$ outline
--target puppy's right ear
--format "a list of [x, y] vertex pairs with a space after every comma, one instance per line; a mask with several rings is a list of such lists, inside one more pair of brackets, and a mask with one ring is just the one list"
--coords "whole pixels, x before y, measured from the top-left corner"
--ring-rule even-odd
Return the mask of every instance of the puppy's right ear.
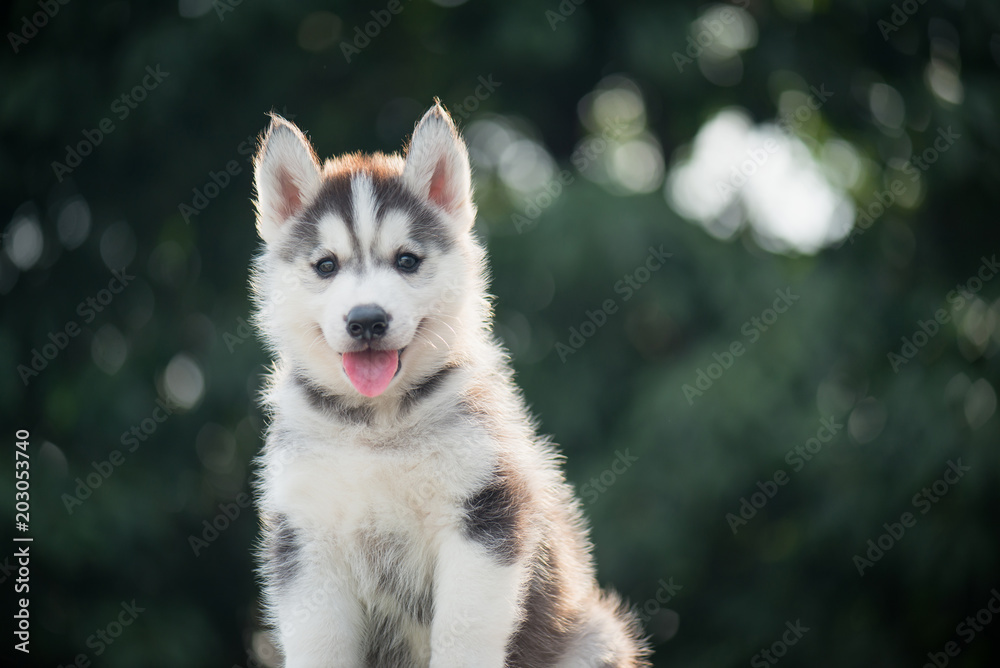
[[319, 163], [309, 142], [296, 126], [273, 113], [271, 124], [262, 141], [255, 160], [255, 180], [258, 232], [263, 240], [269, 243], [278, 237], [287, 222], [302, 211], [318, 190], [321, 181]]

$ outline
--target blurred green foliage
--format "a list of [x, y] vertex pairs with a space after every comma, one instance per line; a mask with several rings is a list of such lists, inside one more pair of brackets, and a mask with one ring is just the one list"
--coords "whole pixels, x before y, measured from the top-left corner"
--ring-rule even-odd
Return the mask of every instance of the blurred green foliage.
[[[755, 661], [797, 620], [810, 629], [782, 659], [789, 665], [920, 665], [955, 640], [961, 666], [995, 666], [1000, 620], [970, 638], [955, 627], [985, 606], [1000, 582], [997, 385], [1000, 283], [989, 281], [960, 309], [946, 297], [1000, 248], [998, 229], [1000, 9], [992, 2], [911, 2], [899, 29], [882, 34], [897, 7], [889, 2], [743, 1], [759, 32], [730, 85], [712, 84], [696, 64], [677, 67], [703, 3], [588, 1], [552, 24], [558, 1], [410, 2], [347, 62], [341, 45], [385, 3], [159, 2], [62, 3], [34, 34], [23, 22], [47, 3], [17, 1], [4, 10], [6, 47], [0, 63], [0, 184], [6, 225], [0, 259], [0, 350], [8, 366], [0, 381], [5, 448], [18, 428], [31, 432], [31, 655], [14, 655], [17, 665], [71, 665], [81, 653], [98, 666], [247, 666], [259, 621], [252, 555], [257, 519], [245, 503], [263, 419], [255, 402], [267, 356], [247, 329], [247, 265], [256, 249], [248, 152], [273, 109], [306, 128], [322, 156], [357, 150], [395, 151], [435, 95], [455, 110], [463, 127], [503, 117], [546, 148], [574, 178], [527, 228], [514, 225], [525, 204], [490, 168], [477, 168], [478, 228], [490, 248], [498, 325], [529, 402], [567, 454], [567, 474], [585, 500], [602, 581], [647, 610], [658, 665], [733, 666]], [[936, 127], [954, 127], [963, 138], [926, 172], [917, 201], [889, 209], [855, 242], [809, 255], [769, 254], [746, 230], [723, 242], [675, 214], [659, 189], [627, 196], [582, 177], [569, 157], [589, 132], [577, 114], [582, 101], [608, 74], [629, 77], [643, 94], [647, 127], [669, 160], [719, 108], [738, 105], [759, 123], [777, 116], [776, 72], [836, 91], [808, 131], [844, 137], [870, 165], [884, 165], [907, 141], [915, 154], [932, 144]], [[13, 460], [1, 464], [2, 587], [13, 588]], [[889, 85], [906, 101], [907, 121], [894, 133], [875, 122], [867, 92], [873, 81]], [[897, 373], [888, 358], [942, 307], [953, 317]], [[933, 53], [960, 75], [963, 100], [947, 104], [929, 90]], [[661, 246], [673, 256], [626, 301], [614, 286]], [[800, 298], [751, 344], [742, 328], [787, 288]], [[854, 561], [909, 510], [916, 523], [860, 575]], [[554, 349], [610, 298], [618, 307], [564, 362]], [[785, 458], [831, 418], [842, 427], [799, 471]], [[971, 469], [923, 513], [914, 500], [958, 459]], [[18, 371], [71, 323], [81, 328], [26, 385]], [[684, 394], [689, 386], [738, 340], [746, 348], [701, 396]], [[98, 636], [132, 600], [143, 609], [110, 645]], [[51, 166], [89, 136], [101, 139], [68, 175]], [[213, 179], [229, 168], [229, 179], [196, 215], [182, 212]], [[887, 183], [876, 168], [852, 190], [862, 207]], [[105, 304], [100, 302], [119, 262], [136, 278]], [[768, 489], [775, 493], [744, 525], [726, 519]], [[463, 105], [485, 76], [500, 83], [474, 110]], [[169, 386], [193, 391], [191, 407], [166, 404]], [[79, 505], [65, 502], [96, 471], [99, 484]], [[21, 270], [11, 258], [24, 256], [40, 230], [41, 254]], [[123, 101], [148, 75], [147, 66], [167, 73], [147, 81], [142, 101]], [[779, 468], [789, 475], [785, 485], [769, 486]], [[105, 472], [116, 449], [123, 463]]]

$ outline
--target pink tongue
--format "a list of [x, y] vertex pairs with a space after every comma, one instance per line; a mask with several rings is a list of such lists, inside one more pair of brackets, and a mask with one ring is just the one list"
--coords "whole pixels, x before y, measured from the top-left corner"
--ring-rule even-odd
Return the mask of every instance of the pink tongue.
[[368, 350], [359, 352], [348, 352], [343, 354], [343, 366], [353, 386], [362, 394], [369, 397], [374, 397], [383, 393], [393, 378], [398, 368], [398, 351], [393, 350], [385, 351]]

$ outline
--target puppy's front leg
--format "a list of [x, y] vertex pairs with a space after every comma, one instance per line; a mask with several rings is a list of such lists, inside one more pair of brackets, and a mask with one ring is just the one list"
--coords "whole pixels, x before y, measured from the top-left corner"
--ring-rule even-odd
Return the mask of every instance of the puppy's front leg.
[[267, 593], [278, 642], [285, 656], [284, 668], [360, 668], [363, 664], [361, 644], [361, 613], [353, 586], [346, 575], [350, 572], [328, 539], [315, 536], [303, 536], [283, 518], [275, 527], [265, 534], [266, 558], [264, 571], [267, 576]]
[[434, 614], [431, 630], [431, 655], [430, 668], [503, 668], [506, 656], [506, 647], [520, 620], [519, 592], [526, 572], [524, 565], [518, 560], [496, 552], [462, 531], [453, 531], [445, 540], [439, 552], [434, 579]]
[[360, 668], [364, 665], [361, 653], [358, 623], [359, 613], [355, 603], [329, 583], [316, 582], [311, 586], [301, 586], [280, 596], [275, 604], [278, 641], [285, 655], [285, 668]]

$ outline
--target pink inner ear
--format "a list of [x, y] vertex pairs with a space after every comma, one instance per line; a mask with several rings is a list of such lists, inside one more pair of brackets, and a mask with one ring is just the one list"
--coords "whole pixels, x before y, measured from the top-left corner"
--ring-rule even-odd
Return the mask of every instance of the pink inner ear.
[[292, 217], [298, 211], [301, 206], [301, 191], [292, 178], [285, 169], [279, 169], [277, 177], [279, 188], [279, 199], [277, 210], [281, 220], [285, 221]]
[[429, 199], [448, 211], [452, 210], [454, 206], [453, 196], [449, 190], [448, 176], [446, 170], [446, 159], [442, 158], [437, 163], [433, 174], [430, 181], [429, 193], [428, 194]]

